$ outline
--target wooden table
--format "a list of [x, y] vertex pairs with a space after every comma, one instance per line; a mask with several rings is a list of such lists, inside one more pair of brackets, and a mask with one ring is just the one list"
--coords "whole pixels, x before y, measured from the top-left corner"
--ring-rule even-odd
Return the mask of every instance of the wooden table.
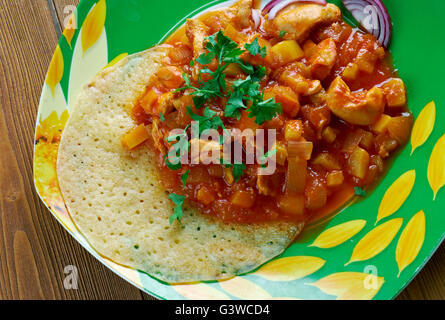
[[[40, 94], [47, 70], [67, 15], [64, 11], [65, 6], [77, 4], [79, 0], [0, 0], [0, 213], [0, 299], [153, 299], [148, 295], [143, 293], [110, 271], [95, 259], [74, 240], [51, 215], [39, 199], [34, 189], [32, 161], [35, 123]], [[445, 245], [442, 246], [433, 258], [407, 289], [398, 297], [401, 299], [445, 299]], [[79, 290], [65, 290], [63, 283], [65, 277], [64, 268], [69, 265], [77, 266], [79, 273]]]

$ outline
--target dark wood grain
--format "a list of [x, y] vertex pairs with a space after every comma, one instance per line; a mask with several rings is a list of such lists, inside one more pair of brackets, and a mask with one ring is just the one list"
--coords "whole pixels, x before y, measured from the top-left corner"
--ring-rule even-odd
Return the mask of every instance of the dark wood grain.
[[[61, 27], [53, 23], [50, 6], [47, 0], [0, 0], [0, 137], [0, 226], [0, 299], [142, 299], [141, 292], [110, 271], [89, 254], [67, 233], [42, 204], [34, 191], [32, 169], [33, 140], [38, 103], [45, 75], [58, 39], [56, 30]], [[79, 273], [79, 290], [65, 290], [63, 283], [65, 277], [64, 268], [68, 265], [77, 266]]]
[[[32, 158], [34, 127], [40, 93], [49, 62], [66, 19], [70, 14], [71, 5], [77, 5], [80, 0], [0, 0], [0, 137], [0, 230], [0, 299], [153, 299], [114, 274], [95, 259], [74, 240], [51, 215], [35, 193], [32, 172]], [[411, 284], [400, 295], [397, 299], [445, 299], [445, 245], [442, 245], [436, 254]], [[65, 290], [63, 283], [65, 277], [64, 268], [68, 265], [77, 266], [79, 273], [79, 290]]]

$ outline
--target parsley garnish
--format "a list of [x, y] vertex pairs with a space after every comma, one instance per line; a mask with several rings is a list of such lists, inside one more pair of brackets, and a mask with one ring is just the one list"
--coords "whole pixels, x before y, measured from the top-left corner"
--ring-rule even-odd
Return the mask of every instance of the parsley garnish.
[[169, 151], [164, 157], [164, 161], [168, 168], [172, 170], [179, 170], [181, 167], [181, 161], [180, 163], [181, 158], [185, 153], [185, 152], [189, 150], [190, 144], [188, 140], [187, 130], [189, 126], [187, 126], [182, 133], [173, 135], [171, 135], [165, 139], [169, 143], [176, 142], [172, 146], [175, 155], [171, 159], [169, 156]]
[[160, 119], [162, 123], [163, 122], [165, 121], [165, 117], [161, 111], [160, 115]]
[[177, 206], [174, 209], [174, 213], [170, 216], [169, 221], [171, 225], [172, 225], [175, 220], [181, 221], [183, 214], [183, 204], [186, 198], [187, 197], [183, 196], [172, 193], [172, 194], [169, 195], [169, 199]]
[[[250, 118], [258, 118], [254, 121], [260, 125], [266, 121], [270, 120], [282, 111], [281, 105], [275, 102], [273, 98], [263, 102], [263, 95], [260, 89], [260, 82], [266, 74], [266, 69], [262, 66], [255, 67], [241, 59], [241, 55], [247, 51], [252, 55], [259, 55], [264, 58], [267, 53], [266, 47], [260, 47], [257, 37], [252, 43], [244, 45], [245, 50], [239, 48], [237, 43], [232, 40], [221, 31], [205, 39], [206, 43], [205, 46], [208, 52], [200, 55], [195, 61], [204, 66], [199, 72], [198, 79], [198, 87], [192, 85], [189, 77], [185, 73], [183, 77], [186, 85], [176, 91], [182, 91], [187, 89], [191, 89], [194, 103], [197, 108], [203, 107], [206, 102], [211, 99], [213, 100], [219, 97], [229, 97], [225, 111], [225, 116], [240, 119], [242, 110], [246, 108]], [[235, 81], [232, 92], [227, 92], [225, 70], [230, 63], [235, 63], [248, 75], [246, 79]], [[215, 71], [210, 70], [207, 66], [216, 58], [218, 65]], [[207, 81], [203, 81], [204, 73], [211, 78]], [[250, 103], [251, 107], [247, 108]]]
[[246, 169], [246, 165], [241, 163], [237, 163], [233, 164], [225, 164], [226, 168], [233, 168], [232, 171], [235, 182], [237, 182], [241, 179], [244, 174]]
[[185, 185], [186, 187], [186, 184], [190, 171], [191, 170], [187, 170], [181, 177], [181, 179], [184, 187]]
[[260, 125], [276, 116], [277, 114], [281, 114], [282, 110], [281, 104], [275, 102], [274, 97], [266, 101], [263, 100], [263, 94], [260, 90], [260, 85], [259, 81], [265, 76], [266, 72], [264, 66], [260, 66], [254, 69], [254, 73], [243, 80], [243, 79], [238, 80], [233, 83], [233, 90], [229, 95], [229, 99], [226, 106], [225, 113], [225, 117], [232, 117], [239, 120], [241, 116], [241, 111], [246, 109], [249, 114], [249, 118], [256, 118], [255, 122]]
[[280, 32], [279, 37], [280, 39], [284, 37], [287, 33], [287, 31], [283, 30], [281, 31]]
[[258, 38], [254, 38], [256, 39], [250, 44], [247, 44], [244, 46], [247, 51], [253, 56], [255, 56], [259, 54], [262, 57], [260, 58], [265, 58], [267, 54], [267, 48], [265, 47], [260, 47], [259, 43], [258, 42]]
[[[218, 113], [214, 111], [207, 107], [205, 109], [203, 113], [203, 116], [197, 115], [199, 114], [194, 113], [190, 106], [188, 106], [187, 109], [188, 114], [190, 115], [193, 120], [199, 122], [199, 135], [205, 131], [206, 130], [212, 129], [217, 130], [221, 127], [224, 128], [224, 125], [221, 119], [218, 115]], [[195, 136], [199, 136], [197, 132], [195, 132]]]
[[[269, 158], [276, 154], [278, 150], [275, 148], [273, 149], [272, 149], [267, 152], [262, 156], [261, 157], [261, 162], [266, 162], [268, 158]], [[260, 165], [262, 169], [266, 167], [266, 164], [264, 163]]]
[[360, 187], [354, 187], [354, 188], [355, 195], [362, 196], [360, 197], [365, 197], [366, 195], [366, 191]]

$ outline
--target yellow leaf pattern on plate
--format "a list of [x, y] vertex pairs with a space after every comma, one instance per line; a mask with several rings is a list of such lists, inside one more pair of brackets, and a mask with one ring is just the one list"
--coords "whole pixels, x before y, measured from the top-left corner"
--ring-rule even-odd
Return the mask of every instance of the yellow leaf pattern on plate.
[[402, 224], [403, 220], [402, 218], [396, 218], [385, 223], [373, 229], [358, 242], [353, 251], [350, 261], [345, 265], [347, 265], [353, 262], [367, 260], [372, 258], [384, 250], [392, 241], [398, 232]]
[[77, 24], [75, 14], [73, 14], [69, 20], [68, 24], [65, 29], [64, 28], [63, 34], [71, 49], [71, 42], [76, 30], [77, 26]]
[[396, 251], [396, 260], [399, 268], [399, 272], [398, 276], [400, 276], [401, 272], [409, 265], [412, 263], [419, 253], [424, 241], [425, 235], [425, 215], [423, 209], [410, 220], [405, 228], [402, 233], [399, 240]]
[[291, 281], [305, 277], [313, 273], [322, 268], [326, 261], [322, 259], [317, 257], [305, 256], [298, 256], [294, 257], [288, 257], [279, 259], [266, 264], [262, 267], [256, 272], [254, 274], [262, 277], [268, 280], [275, 281]]
[[402, 175], [389, 187], [384, 196], [381, 202], [378, 210], [377, 223], [382, 219], [387, 217], [391, 215], [397, 211], [403, 204], [406, 200], [410, 194], [414, 185], [416, 177], [416, 173], [415, 170], [411, 170]]
[[426, 105], [419, 115], [413, 127], [411, 138], [412, 151], [411, 154], [413, 154], [415, 150], [419, 147], [424, 144], [430, 135], [434, 127], [436, 114], [436, 109], [434, 101], [432, 101]]
[[443, 135], [438, 141], [435, 146], [433, 150], [429, 161], [428, 170], [428, 180], [431, 187], [434, 193], [434, 201], [438, 192], [445, 184], [445, 135]]
[[106, 0], [99, 0], [99, 1], [90, 12], [86, 18], [83, 24], [81, 35], [82, 44], [83, 52], [84, 53], [91, 47], [96, 43], [103, 31], [105, 23], [106, 15]]
[[264, 300], [272, 298], [270, 294], [258, 285], [242, 277], [236, 277], [229, 280], [220, 281], [220, 285], [225, 291], [234, 296], [240, 299], [249, 300]]
[[107, 64], [104, 68], [105, 69], [112, 66], [116, 64], [123, 59], [128, 56], [128, 53], [123, 53], [119, 55]]
[[174, 290], [184, 297], [191, 300], [231, 300], [228, 296], [222, 292], [206, 284], [202, 283], [187, 285], [174, 285], [172, 286]]
[[333, 227], [326, 230], [320, 234], [311, 246], [311, 247], [326, 248], [332, 248], [337, 246], [343, 243], [351, 238], [363, 229], [366, 224], [366, 220], [353, 220]]
[[57, 45], [56, 49], [51, 62], [46, 79], [46, 84], [51, 88], [53, 97], [55, 93], [55, 89], [57, 85], [61, 80], [63, 76], [64, 70], [64, 61], [62, 52], [59, 45]]
[[379, 291], [384, 282], [384, 278], [374, 275], [365, 273], [353, 272], [342, 272], [340, 273], [336, 273], [323, 278], [313, 284], [309, 284], [318, 288], [327, 294], [337, 296], [337, 300], [371, 300]]

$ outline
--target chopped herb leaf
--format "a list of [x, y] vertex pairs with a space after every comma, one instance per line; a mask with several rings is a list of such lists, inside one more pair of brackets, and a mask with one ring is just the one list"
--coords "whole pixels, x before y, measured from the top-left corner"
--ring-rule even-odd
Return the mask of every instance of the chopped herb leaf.
[[246, 165], [241, 163], [237, 163], [233, 164], [225, 164], [226, 168], [233, 168], [232, 171], [235, 182], [237, 182], [241, 179], [244, 174], [246, 169]]
[[253, 56], [260, 55], [263, 59], [267, 54], [267, 48], [265, 47], [260, 47], [259, 43], [258, 42], [258, 38], [256, 38], [251, 44], [247, 44], [245, 45], [245, 49]]
[[181, 221], [183, 214], [183, 204], [186, 198], [187, 197], [183, 196], [172, 193], [172, 194], [169, 195], [169, 198], [176, 206], [172, 215], [170, 216], [169, 221], [171, 225], [172, 225], [175, 220]]
[[249, 118], [255, 118], [255, 123], [260, 125], [267, 121], [271, 120], [277, 115], [282, 113], [282, 108], [281, 104], [276, 102], [274, 98], [269, 99], [265, 101], [262, 100], [262, 93], [261, 95], [261, 99], [255, 99], [251, 105], [248, 110], [249, 114]]
[[161, 111], [160, 115], [160, 119], [163, 123], [165, 121], [165, 117]]
[[360, 197], [365, 197], [366, 195], [366, 191], [363, 189], [359, 187], [354, 187], [355, 195], [362, 196]]
[[287, 33], [287, 31], [283, 30], [281, 32], [280, 30], [279, 38], [283, 38]]
[[[266, 162], [268, 158], [269, 158], [273, 156], [277, 153], [278, 150], [275, 148], [273, 149], [272, 149], [267, 152], [262, 156], [261, 157], [261, 162]], [[262, 169], [266, 167], [266, 164], [264, 163], [260, 165]]]
[[184, 187], [185, 185], [186, 187], [186, 184], [190, 171], [191, 170], [187, 170], [181, 177], [181, 179]]

